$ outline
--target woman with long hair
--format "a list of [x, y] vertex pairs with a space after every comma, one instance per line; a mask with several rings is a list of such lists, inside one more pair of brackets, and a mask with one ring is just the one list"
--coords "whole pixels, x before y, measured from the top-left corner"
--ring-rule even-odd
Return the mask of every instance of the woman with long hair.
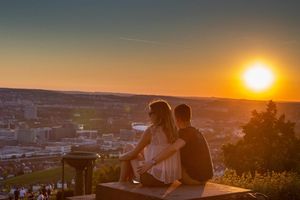
[[[137, 145], [130, 149], [130, 146], [125, 147], [126, 153], [120, 156], [121, 166], [120, 182], [136, 180], [140, 181], [143, 185], [150, 186], [160, 186], [167, 185], [181, 178], [181, 171], [180, 154], [177, 152], [164, 161], [157, 163], [153, 160], [154, 156], [161, 152], [164, 149], [169, 146], [178, 138], [177, 131], [172, 114], [171, 107], [166, 101], [160, 100], [149, 103], [149, 117], [151, 121], [151, 126], [147, 128]], [[151, 169], [144, 173], [140, 174], [139, 167], [139, 160], [142, 160], [149, 165], [151, 165]]]

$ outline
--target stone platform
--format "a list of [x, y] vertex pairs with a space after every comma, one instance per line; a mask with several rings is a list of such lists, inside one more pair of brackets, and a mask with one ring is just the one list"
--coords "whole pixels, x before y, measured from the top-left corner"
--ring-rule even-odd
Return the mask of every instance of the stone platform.
[[245, 194], [251, 192], [251, 190], [235, 187], [208, 182], [202, 185], [183, 185], [177, 181], [168, 187], [143, 187], [141, 184], [123, 183], [116, 182], [99, 184], [97, 187], [96, 196], [96, 200], [159, 200], [163, 199], [172, 200], [209, 200], [242, 199], [248, 199]]
[[67, 200], [95, 200], [95, 194], [90, 194], [92, 195], [84, 195], [80, 196], [66, 197]]

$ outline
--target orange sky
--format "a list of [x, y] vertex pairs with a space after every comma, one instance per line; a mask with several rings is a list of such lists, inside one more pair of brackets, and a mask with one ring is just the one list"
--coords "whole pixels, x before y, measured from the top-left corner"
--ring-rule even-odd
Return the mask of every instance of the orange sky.
[[[299, 60], [299, 27], [293, 15], [298, 15], [292, 4], [282, 5], [277, 2], [271, 7], [263, 2], [259, 11], [256, 6], [258, 2], [254, 1], [246, 7], [241, 4], [233, 5], [220, 3], [220, 9], [213, 4], [195, 3], [200, 5], [184, 4], [174, 4], [173, 10], [166, 12], [169, 7], [163, 3], [156, 11], [157, 5], [146, 5], [141, 3], [133, 7], [129, 5], [102, 5], [98, 3], [83, 5], [76, 3], [69, 5], [63, 4], [59, 6], [54, 3], [46, 6], [39, 3], [39, 11], [33, 10], [29, 3], [25, 5], [17, 5], [0, 2], [7, 5], [0, 6], [0, 87], [21, 88], [35, 88], [59, 90], [113, 92], [172, 95], [177, 96], [200, 96], [295, 101], [300, 101]], [[241, 78], [243, 70], [250, 64], [258, 60], [267, 63], [274, 71], [276, 75], [276, 80], [273, 88], [260, 94], [252, 92], [243, 85]], [[282, 9], [281, 13], [276, 12], [278, 8]], [[65, 7], [71, 8], [65, 13]], [[235, 6], [245, 10], [236, 10]], [[258, 11], [254, 16], [253, 10]], [[216, 11], [212, 14], [209, 10]]]
[[[2, 77], [0, 81], [0, 87], [36, 88], [60, 90], [93, 91], [117, 92], [147, 94], [158, 94], [180, 96], [210, 96], [234, 98], [286, 100], [291, 101], [300, 99], [300, 95], [295, 91], [299, 91], [299, 85], [293, 83], [292, 78], [297, 79], [297, 72], [283, 67], [282, 61], [269, 62], [272, 58], [265, 62], [270, 65], [276, 76], [275, 84], [272, 87], [272, 93], [268, 90], [258, 94], [248, 89], [243, 83], [242, 76], [243, 70], [258, 58], [254, 56], [231, 56], [234, 58], [217, 61], [208, 59], [204, 60], [180, 58], [181, 57], [160, 57], [157, 55], [156, 59], [150, 58], [146, 59], [116, 56], [117, 59], [106, 57], [101, 58], [96, 55], [74, 55], [61, 57], [52, 53], [38, 56], [35, 53], [32, 59], [32, 55], [20, 54], [16, 60], [12, 56], [7, 59], [1, 59], [1, 65], [6, 67], [1, 69]], [[214, 66], [223, 66], [219, 68]]]

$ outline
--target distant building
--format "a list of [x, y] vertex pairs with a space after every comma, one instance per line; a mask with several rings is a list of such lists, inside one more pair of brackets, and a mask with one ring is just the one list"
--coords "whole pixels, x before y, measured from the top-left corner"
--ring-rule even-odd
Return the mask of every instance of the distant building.
[[36, 142], [39, 143], [43, 143], [47, 142], [50, 138], [50, 136], [52, 132], [52, 128], [46, 127], [42, 127], [44, 128], [38, 128], [32, 129], [34, 133], [35, 131], [36, 137]]
[[0, 137], [3, 137], [0, 139], [4, 138], [2, 139], [11, 140], [15, 140], [17, 139], [17, 135], [15, 131], [16, 130], [4, 129], [0, 129]]
[[31, 104], [29, 105], [25, 105], [24, 108], [24, 118], [28, 120], [37, 119], [37, 107], [35, 105]]
[[11, 145], [17, 145], [17, 134], [15, 130], [5, 129], [0, 129], [0, 146]]
[[65, 138], [61, 139], [61, 142], [63, 142], [67, 144], [71, 144], [75, 146], [86, 145], [95, 145], [97, 144], [97, 140], [93, 139], [88, 139], [81, 137], [77, 138]]
[[44, 150], [41, 149], [43, 148], [38, 147], [28, 146], [5, 146], [0, 149], [0, 160], [3, 159], [9, 159], [14, 157], [16, 158], [20, 158], [24, 156], [26, 157], [30, 157], [36, 155]]
[[50, 137], [52, 130], [52, 129], [48, 127], [43, 127], [45, 128], [34, 128], [30, 129], [28, 128], [24, 128], [17, 130], [17, 139], [18, 143], [23, 144], [43, 143], [47, 142], [50, 138]]
[[120, 148], [122, 148], [122, 146], [121, 142], [117, 141], [104, 141], [103, 144], [100, 145], [102, 150], [116, 150]]
[[135, 122], [131, 124], [132, 129], [137, 132], [143, 132], [150, 126], [144, 123]]
[[144, 123], [138, 123], [136, 122], [131, 124], [132, 129], [135, 133], [135, 135], [134, 140], [137, 141], [141, 138], [142, 135], [149, 126], [150, 125], [148, 125]]
[[125, 141], [133, 141], [135, 137], [135, 133], [137, 133], [133, 130], [121, 129], [120, 132], [120, 140]]
[[55, 145], [51, 146], [46, 146], [45, 149], [46, 150], [53, 154], [60, 154], [67, 153], [71, 151], [71, 145], [62, 145], [64, 146], [58, 145], [57, 146]]
[[104, 144], [104, 139], [101, 138], [97, 138], [96, 140], [98, 145], [100, 145]]
[[32, 173], [32, 170], [27, 166], [26, 165], [23, 169], [23, 173], [26, 174]]
[[110, 133], [106, 134], [102, 134], [102, 139], [105, 141], [112, 141], [114, 138], [114, 134], [113, 133]]
[[49, 139], [53, 141], [57, 141], [62, 139], [63, 138], [72, 138], [76, 137], [76, 128], [77, 128], [74, 124], [68, 123], [70, 124], [65, 124], [61, 126], [55, 127], [52, 128], [52, 133], [51, 131], [50, 137]]
[[17, 132], [17, 137], [18, 143], [23, 144], [29, 144], [36, 143], [36, 133], [30, 129], [19, 129]]
[[97, 130], [77, 130], [76, 133], [77, 136], [82, 136], [90, 139], [95, 138], [93, 139], [97, 138], [98, 132]]

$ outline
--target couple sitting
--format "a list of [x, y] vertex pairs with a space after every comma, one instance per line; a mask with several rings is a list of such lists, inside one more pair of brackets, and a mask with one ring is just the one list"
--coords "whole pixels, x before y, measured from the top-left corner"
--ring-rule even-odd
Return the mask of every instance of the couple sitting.
[[207, 143], [204, 137], [198, 130], [191, 126], [191, 110], [189, 106], [182, 104], [176, 107], [174, 111], [175, 118], [178, 129], [176, 128], [172, 114], [171, 108], [167, 102], [161, 100], [150, 103], [149, 108], [149, 114], [152, 124], [144, 133], [141, 139], [135, 147], [128, 145], [124, 149], [125, 153], [120, 157], [121, 165], [120, 182], [136, 180], [147, 186], [168, 186], [176, 180], [180, 180], [183, 184], [199, 184], [208, 180], [213, 177], [213, 171], [211, 159]]

